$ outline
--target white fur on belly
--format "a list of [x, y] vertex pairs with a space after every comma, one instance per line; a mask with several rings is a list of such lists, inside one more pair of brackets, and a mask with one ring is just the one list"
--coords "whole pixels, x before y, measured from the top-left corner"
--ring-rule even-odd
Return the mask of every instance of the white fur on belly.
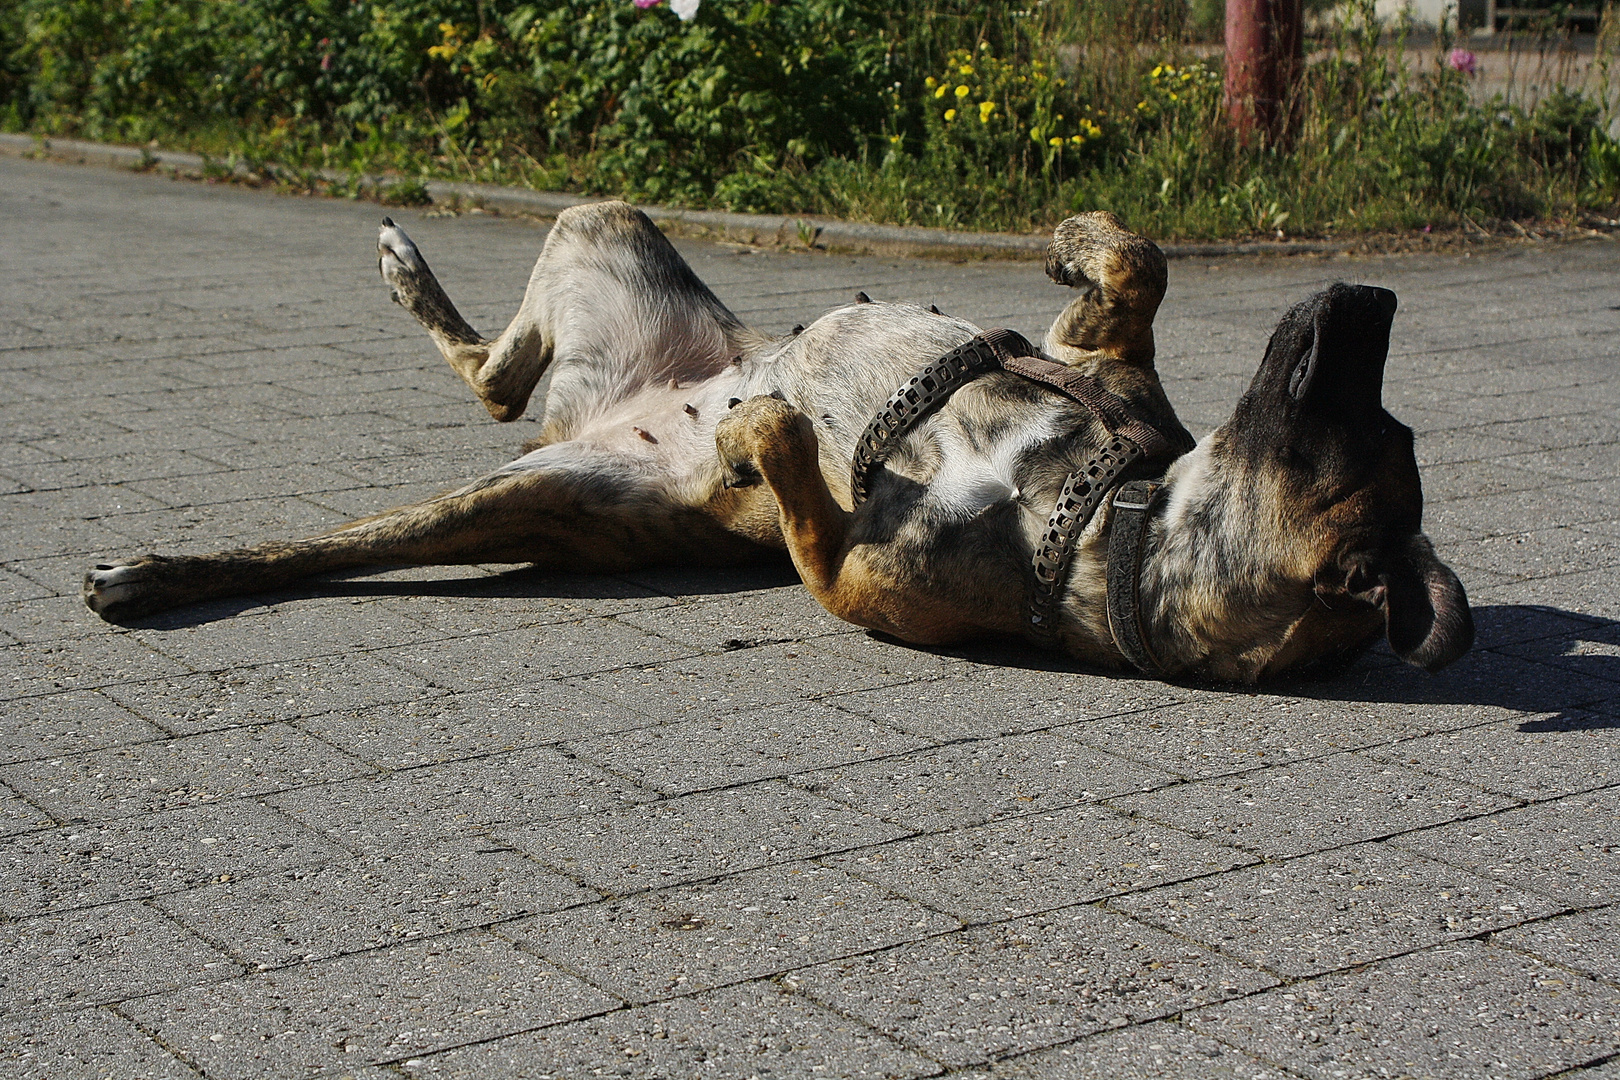
[[991, 447], [988, 452], [971, 447], [955, 428], [942, 425], [936, 435], [944, 463], [929, 484], [928, 499], [953, 517], [972, 518], [1000, 503], [1017, 500], [1020, 494], [1015, 478], [1015, 466], [1032, 448], [1052, 436], [1050, 422], [1032, 424]]

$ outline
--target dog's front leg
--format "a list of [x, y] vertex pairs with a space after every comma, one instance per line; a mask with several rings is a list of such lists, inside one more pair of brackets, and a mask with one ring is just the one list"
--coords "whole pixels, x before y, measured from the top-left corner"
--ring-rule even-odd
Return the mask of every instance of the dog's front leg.
[[891, 543], [865, 543], [851, 531], [854, 515], [835, 501], [819, 465], [817, 436], [810, 418], [780, 398], [761, 396], [737, 404], [716, 428], [716, 442], [728, 487], [768, 484], [777, 501], [782, 535], [799, 575], [816, 600], [838, 618], [920, 644], [938, 644], [959, 640], [975, 629], [944, 603], [905, 580], [903, 560], [895, 559]]

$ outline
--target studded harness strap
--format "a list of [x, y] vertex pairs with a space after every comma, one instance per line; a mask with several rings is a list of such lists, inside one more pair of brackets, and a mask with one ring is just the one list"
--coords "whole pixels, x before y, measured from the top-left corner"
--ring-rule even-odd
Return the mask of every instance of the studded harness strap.
[[[1084, 467], [1069, 473], [1034, 552], [1026, 630], [1043, 647], [1055, 648], [1058, 604], [1077, 539], [1108, 493], [1121, 481], [1126, 471], [1140, 461], [1155, 461], [1188, 448], [1183, 440], [1172, 440], [1133, 414], [1126, 403], [1095, 379], [1040, 356], [1026, 338], [1011, 330], [986, 331], [932, 362], [894, 392], [857, 441], [852, 468], [852, 494], [857, 506], [868, 498], [872, 474], [915, 425], [942, 405], [958, 388], [989, 372], [1003, 370], [1041, 384], [1085, 406], [1109, 431], [1111, 438]], [[1159, 675], [1158, 666], [1143, 643], [1136, 603], [1141, 533], [1138, 529], [1128, 593], [1133, 634], [1113, 631], [1125, 657], [1139, 669]], [[1111, 552], [1109, 571], [1110, 600], [1114, 592], [1114, 558]]]

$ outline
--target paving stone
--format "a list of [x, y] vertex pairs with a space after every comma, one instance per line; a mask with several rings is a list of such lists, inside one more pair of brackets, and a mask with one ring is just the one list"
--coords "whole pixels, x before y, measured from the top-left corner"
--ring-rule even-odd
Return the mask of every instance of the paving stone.
[[1260, 696], [1235, 696], [1088, 721], [1064, 730], [1064, 734], [1091, 746], [1189, 778], [1211, 777], [1395, 740], [1402, 729], [1384, 718], [1330, 707], [1319, 701]]
[[952, 1074], [966, 1080], [1182, 1080], [1204, 1080], [1208, 1078], [1230, 1078], [1234, 1080], [1286, 1080], [1289, 1074], [1210, 1038], [1194, 1033], [1174, 1022], [1160, 1021], [1085, 1038], [1073, 1043], [1008, 1059], [985, 1070]]
[[1185, 1019], [1194, 1029], [1311, 1077], [1410, 1075], [1433, 1077], [1538, 1077], [1593, 1060], [1620, 1048], [1620, 991], [1534, 959], [1471, 941], [1459, 941], [1342, 974], [1329, 975], [1187, 1014]]
[[245, 649], [262, 662], [296, 662], [324, 656], [368, 653], [413, 642], [430, 642], [443, 637], [378, 605], [329, 598], [311, 603], [281, 602], [297, 599], [282, 593], [275, 608], [201, 623], [186, 620], [189, 612], [173, 612], [164, 628], [136, 631], [137, 635], [155, 650], [172, 657], [197, 671], [218, 671], [238, 667]]
[[842, 1013], [853, 1016], [952, 1067], [979, 1064], [993, 1057], [1043, 1048], [1127, 1023], [1138, 1023], [1272, 985], [1276, 980], [1116, 914], [1083, 905], [967, 930], [799, 971], [785, 981]]
[[358, 761], [283, 723], [253, 728], [235, 728], [184, 738], [141, 743], [79, 755], [24, 762], [0, 767], [0, 778], [64, 820], [85, 820], [141, 814], [249, 794], [257, 794], [355, 776], [373, 771]]
[[902, 753], [918, 746], [921, 740], [808, 701], [712, 719], [695, 719], [569, 742], [568, 749], [586, 759], [635, 778], [640, 783], [666, 794], [679, 794], [797, 773], [838, 763]]
[[59, 823], [51, 815], [4, 788], [0, 786], [0, 837], [51, 827]]
[[1074, 807], [904, 840], [828, 856], [821, 860], [969, 922], [998, 920], [1068, 906], [1188, 877], [1199, 878], [1252, 861], [1252, 856], [1171, 829], [1132, 819], [1103, 807]]
[[1187, 700], [1190, 695], [1185, 689], [1156, 681], [1106, 678], [1069, 673], [1003, 669], [977, 665], [945, 677], [838, 695], [827, 699], [827, 703], [852, 712], [866, 714], [884, 723], [940, 742], [1050, 729], [1105, 715], [1136, 713], [1154, 707]]
[[617, 1000], [486, 932], [469, 932], [379, 951], [277, 970], [124, 1004], [126, 1013], [213, 1078], [253, 1080], [308, 1076], [313, 1072], [409, 1058], [443, 1048], [586, 1016], [617, 1006]]
[[[1500, 652], [1477, 650], [1452, 665], [1439, 677], [1402, 663], [1307, 690], [1294, 684], [1289, 691], [1340, 703], [1338, 709], [1353, 701], [1354, 714], [1388, 725], [1404, 738], [1474, 726], [1488, 720], [1522, 719], [1542, 722], [1581, 716], [1614, 698], [1613, 684], [1599, 677], [1552, 668], [1539, 654], [1534, 661], [1507, 656]], [[1556, 648], [1549, 642], [1536, 647], [1544, 654]]]
[[1053, 734], [1039, 733], [922, 749], [874, 762], [859, 762], [794, 777], [794, 783], [911, 829], [934, 830], [1058, 808], [1081, 802], [1159, 787], [1176, 779], [1168, 773], [1103, 753]]
[[405, 851], [431, 840], [479, 833], [496, 824], [524, 823], [570, 817], [653, 799], [653, 795], [595, 766], [570, 757], [552, 747], [539, 747], [402, 770], [380, 777], [350, 780], [271, 795], [265, 801], [359, 851]]
[[148, 649], [129, 634], [114, 633], [78, 640], [0, 647], [0, 697], [7, 698], [52, 694], [71, 689], [87, 689], [124, 683], [191, 674], [190, 669]]
[[126, 902], [0, 923], [0, 984], [5, 987], [6, 1004], [0, 1011], [8, 1014], [27, 1009], [78, 1007], [185, 987], [240, 974], [243, 969], [222, 952], [143, 902]]
[[[674, 721], [690, 716], [714, 716], [746, 709], [755, 709], [847, 690], [883, 685], [896, 680], [866, 665], [826, 651], [843, 637], [820, 638], [813, 644], [798, 642], [685, 657], [674, 662], [641, 667], [624, 667], [569, 681], [595, 696], [625, 704], [659, 720]], [[631, 662], [644, 663], [640, 654], [630, 654]]]
[[498, 828], [496, 838], [601, 890], [621, 895], [639, 890], [692, 881], [859, 847], [906, 835], [908, 831], [773, 780], [676, 798], [539, 825]]
[[104, 747], [136, 743], [163, 737], [166, 733], [160, 728], [132, 714], [96, 691], [74, 691], [8, 701], [0, 711], [0, 758], [7, 762], [68, 755]]
[[768, 983], [755, 982], [548, 1028], [430, 1056], [405, 1065], [406, 1075], [423, 1080], [476, 1080], [499, 1075], [521, 1075], [537, 1080], [603, 1075], [644, 1078], [699, 1076], [739, 1080], [825, 1076], [895, 1080], [932, 1075], [939, 1069], [936, 1063], [903, 1049], [864, 1026]]
[[708, 652], [753, 648], [761, 644], [791, 643], [836, 634], [854, 633], [856, 629], [822, 609], [802, 586], [796, 585], [737, 593], [693, 603], [671, 604], [620, 614], [617, 619], [668, 639]]
[[104, 1080], [127, 1077], [142, 1080], [200, 1080], [201, 1074], [184, 1064], [129, 1021], [105, 1009], [80, 1009], [66, 1012], [38, 1012], [0, 1018], [0, 1069], [13, 1080]]
[[1477, 601], [1493, 604], [1554, 608], [1609, 620], [1620, 619], [1620, 594], [1613, 588], [1615, 576], [1612, 570], [1606, 568], [1493, 586], [1479, 591], [1474, 597]]
[[1611, 903], [1620, 898], [1620, 845], [1612, 824], [1620, 812], [1620, 788], [1613, 788], [1577, 795], [1406, 835], [1393, 840], [1399, 846], [1469, 870], [1483, 877], [1510, 882], [1576, 906]]
[[407, 852], [346, 858], [321, 866], [295, 868], [158, 897], [155, 905], [212, 940], [229, 943], [234, 954], [260, 969], [326, 958], [475, 926], [487, 926], [522, 915], [555, 910], [600, 897], [498, 843], [461, 840], [427, 844]]
[[476, 693], [443, 693], [357, 711], [329, 712], [300, 721], [301, 728], [371, 764], [394, 769], [470, 757], [652, 725], [652, 719], [560, 683], [546, 682], [530, 686]]
[[[1620, 626], [1607, 624], [1574, 628], [1570, 632], [1554, 637], [1503, 646], [1502, 652], [1533, 660], [1571, 676], [1605, 680], [1620, 684]], [[1595, 704], [1600, 708], [1609, 703], [1599, 699]], [[1556, 674], [1549, 677], [1558, 680], [1561, 676]]]
[[533, 569], [519, 569], [473, 578], [465, 576], [467, 568], [458, 568], [462, 577], [437, 583], [422, 582], [415, 572], [409, 582], [400, 582], [388, 592], [401, 594], [391, 604], [400, 614], [442, 634], [468, 635], [498, 632], [611, 615], [621, 616], [620, 621], [642, 625], [622, 616], [668, 605], [668, 598], [621, 578], [591, 575], [548, 575]]
[[1152, 924], [1290, 978], [1310, 976], [1376, 960], [1553, 913], [1557, 905], [1535, 894], [1381, 845], [1363, 844], [1277, 863], [1265, 863], [1198, 880], [1118, 897], [1109, 904]]
[[1535, 531], [1494, 535], [1452, 544], [1449, 553], [1457, 562], [1517, 579], [1541, 577], [1613, 566], [1620, 562], [1620, 538], [1569, 526]]
[[[1338, 679], [1247, 694], [1102, 675], [1013, 642], [918, 650], [845, 626], [814, 604], [789, 563], [579, 578], [498, 567], [417, 568], [345, 575], [165, 613], [126, 633], [98, 622], [77, 597], [88, 564], [145, 550], [196, 552], [315, 532], [486, 472], [539, 426], [493, 424], [368, 270], [376, 207], [0, 158], [0, 211], [34, 227], [0, 235], [13, 286], [0, 305], [0, 667], [0, 765], [78, 758], [108, 775], [79, 775], [57, 812], [115, 812], [155, 782], [246, 792], [292, 781], [304, 766], [221, 752], [266, 725], [324, 741], [389, 774], [261, 795], [296, 811], [312, 832], [247, 796], [72, 829], [0, 783], [0, 910], [26, 924], [163, 904], [240, 959], [354, 973], [403, 1002], [423, 948], [541, 910], [560, 936], [592, 886], [652, 892], [622, 901], [650, 913], [682, 892], [728, 889], [729, 952], [673, 926], [571, 942], [581, 957], [680, 999], [686, 1044], [645, 1030], [665, 1002], [573, 1024], [565, 1011], [436, 1026], [418, 1017], [499, 988], [521, 959], [432, 977], [428, 1013], [353, 1003], [316, 977], [288, 991], [287, 1008], [376, 1026], [350, 1044], [255, 998], [233, 1014], [273, 1026], [257, 1049], [201, 1035], [210, 1075], [273, 1075], [279, 1070], [380, 1080], [440, 1059], [468, 1072], [615, 1068], [624, 1075], [926, 1072], [864, 1023], [756, 981], [709, 993], [673, 981], [738, 968], [782, 982], [804, 965], [956, 926], [883, 890], [884, 883], [975, 920], [1114, 890], [1107, 904], [1242, 897], [1194, 930], [1233, 957], [1295, 948], [1304, 970], [1442, 940], [1448, 913], [1519, 958], [1546, 957], [1612, 981], [1602, 916], [1527, 913], [1614, 903], [1614, 797], [1606, 743], [1619, 710], [1613, 544], [1620, 535], [1620, 391], [1613, 245], [1540, 245], [1487, 253], [1294, 260], [1175, 260], [1157, 333], [1165, 388], [1190, 426], [1205, 431], [1229, 415], [1286, 304], [1340, 277], [1388, 284], [1402, 299], [1384, 393], [1393, 413], [1417, 429], [1431, 532], [1475, 600], [1477, 648], [1436, 678], [1374, 649]], [[741, 318], [778, 334], [865, 289], [1039, 335], [1059, 301], [1032, 264], [930, 262], [765, 252], [680, 240], [677, 246]], [[1007, 1020], [984, 1021], [988, 992], [939, 1007], [925, 1037], [961, 1046], [1041, 1044], [993, 1066], [1010, 1075], [1258, 1074], [1246, 1053], [1151, 1019], [1176, 988], [1114, 999], [1083, 975]], [[35, 1024], [0, 1028], [1, 1074], [166, 1077], [189, 1069], [113, 1012], [72, 1003], [29, 1008]], [[438, 218], [396, 207], [474, 324], [496, 332], [513, 311], [545, 232], [488, 214]], [[872, 926], [805, 899], [768, 918], [748, 896], [798, 863], [879, 898]], [[1558, 1050], [1569, 1029], [1511, 1021], [1523, 1047], [1599, 1079], [1611, 1049]], [[1234, 841], [1279, 860], [1155, 889], [1163, 874]], [[125, 945], [100, 967], [94, 942], [75, 964], [109, 995], [146, 992]], [[1156, 949], [1091, 932], [1120, 979], [1160, 978]], [[861, 810], [803, 790], [791, 769], [838, 772]], [[1082, 800], [1105, 795], [1169, 808], [1127, 820]], [[1354, 877], [1345, 851], [1290, 855], [1347, 842], [1388, 871]], [[1181, 839], [1135, 869], [1128, 845], [1145, 833]], [[172, 1029], [200, 1015], [172, 992], [151, 1006]], [[1074, 1025], [1086, 987], [1118, 1031]], [[901, 971], [920, 1003], [951, 998], [914, 965]], [[1167, 773], [1206, 780], [1141, 793], [1127, 784]], [[1423, 889], [1453, 880], [1491, 882], [1438, 901]], [[1469, 1004], [1515, 1009], [1500, 980]], [[107, 264], [107, 244], [140, 247], [137, 263]], [[1553, 801], [1518, 810], [1479, 790]], [[685, 926], [692, 904], [649, 917]], [[500, 851], [483, 832], [520, 841], [525, 852]], [[251, 273], [243, 273], [241, 236], [255, 237]], [[351, 950], [335, 967], [301, 958]], [[607, 771], [569, 754], [579, 741]]]
[[1363, 751], [1364, 755], [1473, 784], [1485, 789], [1528, 800], [1540, 800], [1620, 783], [1620, 723], [1612, 717], [1578, 715], [1561, 717], [1555, 722], [1540, 720], [1503, 721]]
[[631, 1000], [641, 1002], [723, 986], [954, 929], [957, 921], [881, 890], [842, 871], [806, 862], [762, 868], [712, 882], [678, 886], [525, 920], [504, 927], [502, 932], [562, 965]]
[[1472, 787], [1349, 754], [1342, 754], [1225, 778], [1201, 781], [1111, 800], [1111, 805], [1273, 857], [1296, 855], [1482, 814], [1514, 804], [1508, 798], [1484, 793]]
[[621, 667], [625, 662], [656, 663], [677, 657], [689, 650], [608, 619], [602, 618], [435, 642], [429, 645], [399, 647], [379, 651], [378, 656], [397, 667], [441, 687], [461, 692], [530, 684], [558, 677]]
[[448, 692], [376, 659], [371, 653], [241, 667], [215, 673], [109, 686], [100, 691], [132, 711], [177, 734], [184, 735], [272, 721], [326, 716], [339, 710], [357, 710], [442, 697]]
[[13, 837], [0, 844], [0, 912], [15, 917], [145, 897], [189, 888], [209, 881], [239, 877], [328, 861], [343, 852], [279, 813], [244, 799], [219, 804], [68, 827]]
[[1620, 982], [1620, 912], [1612, 906], [1524, 924], [1495, 934], [1490, 939], [1493, 943], [1530, 952], [1554, 963], [1570, 967], [1611, 983]]

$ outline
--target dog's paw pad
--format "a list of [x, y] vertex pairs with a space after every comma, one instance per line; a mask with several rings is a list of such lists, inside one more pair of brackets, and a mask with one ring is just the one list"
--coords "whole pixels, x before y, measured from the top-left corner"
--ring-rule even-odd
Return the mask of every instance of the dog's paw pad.
[[414, 284], [414, 278], [427, 272], [426, 264], [415, 244], [401, 228], [394, 224], [391, 218], [385, 218], [378, 237], [379, 269], [385, 281], [397, 290]]
[[83, 597], [87, 606], [98, 614], [106, 614], [114, 608], [128, 602], [144, 591], [141, 586], [149, 577], [144, 566], [138, 563], [98, 564], [86, 574], [83, 585]]

